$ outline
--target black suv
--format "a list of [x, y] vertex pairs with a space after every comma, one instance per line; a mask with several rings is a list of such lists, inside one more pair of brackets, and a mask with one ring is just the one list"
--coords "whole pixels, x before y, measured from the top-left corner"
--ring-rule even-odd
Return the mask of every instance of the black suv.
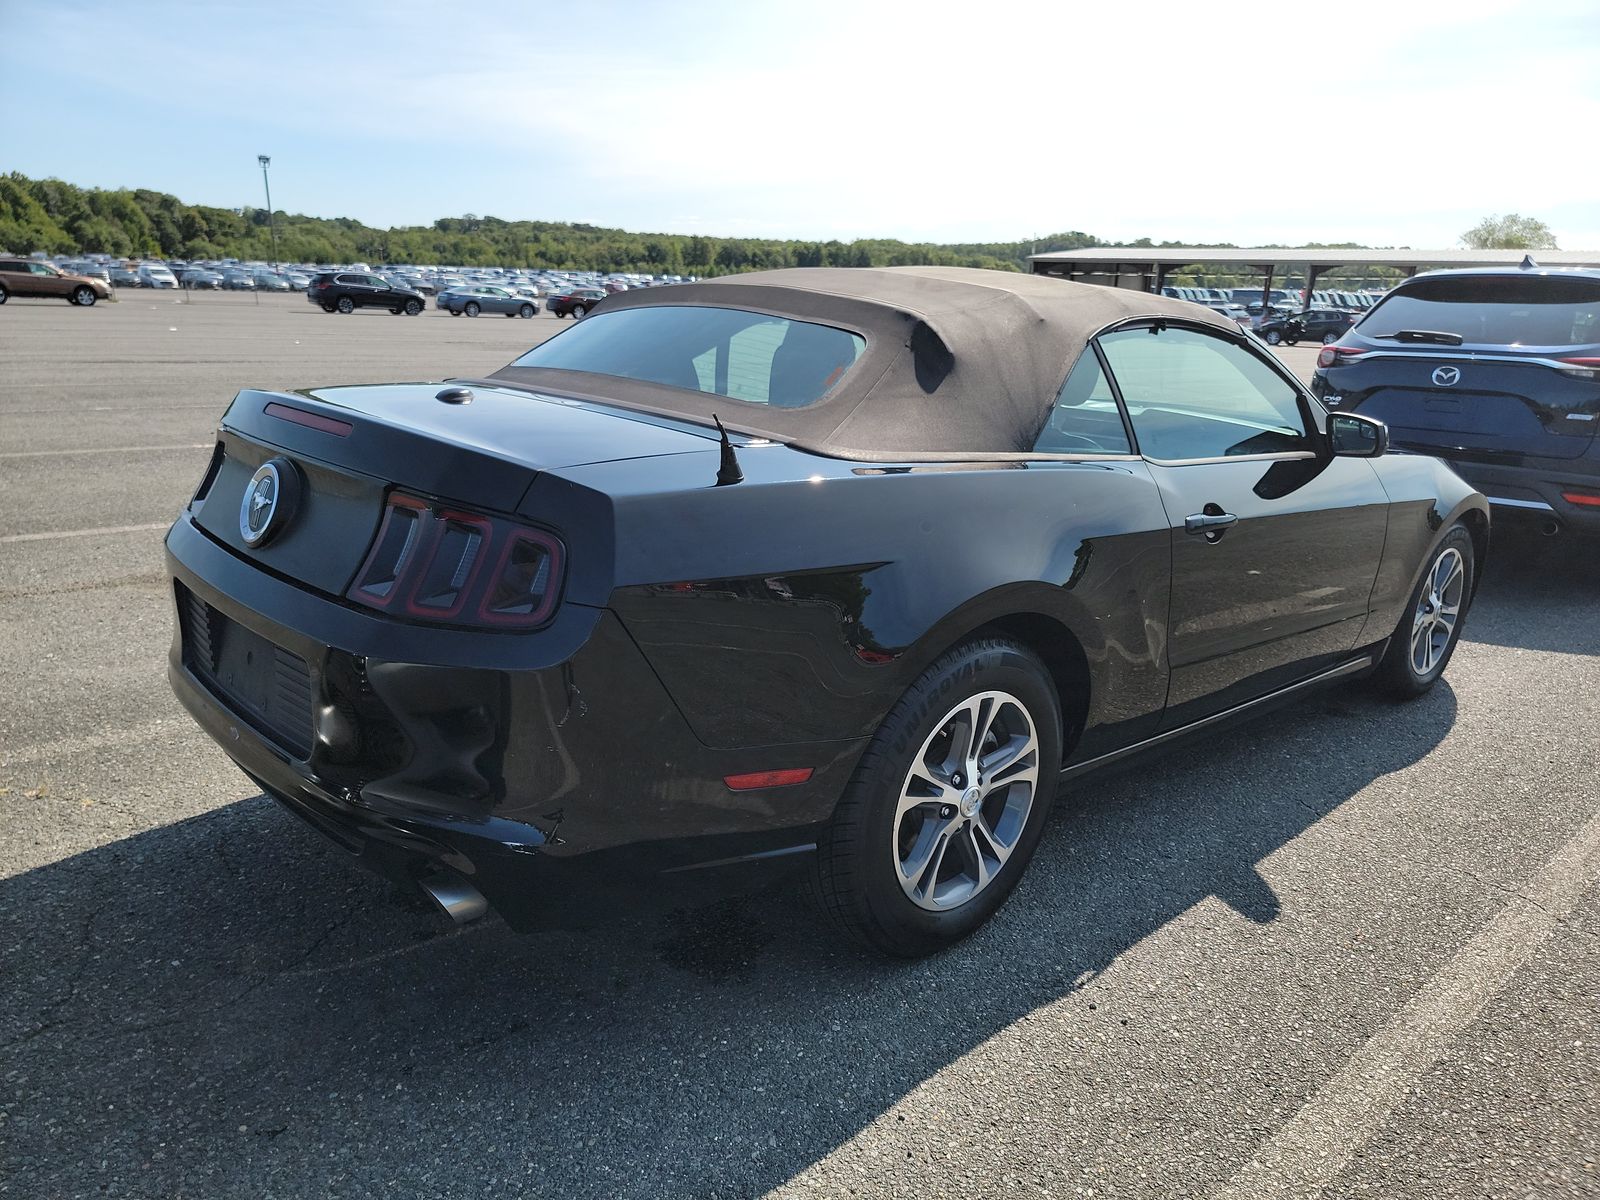
[[1331, 308], [1315, 309], [1305, 311], [1274, 315], [1262, 321], [1256, 329], [1256, 334], [1271, 345], [1285, 344], [1294, 345], [1303, 339], [1328, 344], [1335, 342], [1354, 325], [1355, 318], [1352, 314]]
[[424, 299], [421, 293], [408, 287], [397, 286], [379, 275], [350, 271], [320, 273], [313, 278], [306, 291], [308, 301], [329, 313], [338, 312], [348, 314], [361, 307], [385, 308], [395, 314], [419, 315], [424, 309]]
[[1387, 422], [1395, 445], [1442, 458], [1489, 498], [1498, 515], [1533, 516], [1548, 535], [1565, 530], [1600, 533], [1600, 270], [1548, 270], [1529, 263], [1520, 268], [1432, 272], [1400, 283], [1335, 344], [1323, 347], [1312, 382], [1314, 393], [1330, 408], [1359, 411]]

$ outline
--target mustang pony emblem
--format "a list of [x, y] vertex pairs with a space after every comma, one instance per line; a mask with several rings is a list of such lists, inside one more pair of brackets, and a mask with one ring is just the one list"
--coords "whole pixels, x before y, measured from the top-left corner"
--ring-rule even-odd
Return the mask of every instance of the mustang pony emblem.
[[247, 546], [254, 547], [263, 544], [290, 521], [300, 491], [298, 470], [286, 459], [280, 457], [270, 460], [257, 469], [246, 486], [239, 513], [240, 536]]

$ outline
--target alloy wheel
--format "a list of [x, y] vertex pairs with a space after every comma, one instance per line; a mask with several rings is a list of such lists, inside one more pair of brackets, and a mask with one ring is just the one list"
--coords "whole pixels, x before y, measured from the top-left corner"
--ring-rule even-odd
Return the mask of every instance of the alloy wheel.
[[924, 742], [905, 777], [894, 820], [892, 850], [897, 878], [906, 896], [923, 910], [946, 911], [963, 905], [991, 885], [1019, 843], [1039, 785], [1039, 742], [1033, 718], [1023, 703], [1008, 692], [985, 691], [966, 700], [948, 712]]
[[1459, 620], [1466, 577], [1465, 565], [1461, 553], [1453, 547], [1447, 547], [1433, 563], [1414, 614], [1410, 646], [1410, 666], [1417, 676], [1425, 677], [1434, 670], [1450, 646]]

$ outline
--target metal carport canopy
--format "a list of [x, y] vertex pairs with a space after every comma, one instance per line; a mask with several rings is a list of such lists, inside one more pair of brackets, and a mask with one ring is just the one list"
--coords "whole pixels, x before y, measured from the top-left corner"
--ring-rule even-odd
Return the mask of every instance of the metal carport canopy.
[[1576, 251], [1505, 249], [1482, 250], [1444, 249], [1291, 248], [1287, 247], [1228, 248], [1170, 247], [1098, 247], [1030, 255], [1031, 272], [1140, 290], [1159, 290], [1172, 268], [1192, 265], [1246, 267], [1263, 272], [1269, 280], [1282, 267], [1307, 267], [1309, 293], [1316, 277], [1331, 268], [1349, 266], [1379, 266], [1399, 268], [1409, 273], [1425, 268], [1460, 268], [1478, 266], [1517, 266], [1530, 253], [1539, 265], [1547, 267], [1600, 266], [1600, 250]]

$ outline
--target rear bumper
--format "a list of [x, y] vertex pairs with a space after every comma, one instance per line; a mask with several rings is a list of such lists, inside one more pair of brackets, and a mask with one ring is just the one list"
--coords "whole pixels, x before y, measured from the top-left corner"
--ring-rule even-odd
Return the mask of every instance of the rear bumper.
[[1497, 528], [1505, 528], [1515, 522], [1531, 522], [1542, 526], [1554, 521], [1564, 531], [1600, 536], [1600, 507], [1575, 504], [1563, 498], [1563, 492], [1577, 491], [1600, 495], [1600, 465], [1588, 458], [1572, 460], [1555, 460], [1536, 467], [1500, 465], [1447, 460], [1454, 470], [1488, 498], [1497, 522]]
[[[571, 605], [550, 629], [526, 636], [425, 629], [371, 616], [267, 575], [206, 537], [184, 516], [167, 536], [167, 561], [177, 597], [190, 592], [221, 615], [305, 660], [310, 678], [310, 752], [301, 757], [190, 668], [181, 618], [168, 660], [170, 685], [196, 721], [261, 788], [367, 866], [404, 883], [444, 871], [467, 879], [516, 928], [574, 925], [622, 912], [689, 903], [750, 890], [804, 865], [864, 745], [859, 742], [712, 751], [697, 741], [618, 620], [609, 611]], [[722, 782], [724, 775], [799, 766], [815, 768], [808, 784], [769, 791], [732, 793]]]

